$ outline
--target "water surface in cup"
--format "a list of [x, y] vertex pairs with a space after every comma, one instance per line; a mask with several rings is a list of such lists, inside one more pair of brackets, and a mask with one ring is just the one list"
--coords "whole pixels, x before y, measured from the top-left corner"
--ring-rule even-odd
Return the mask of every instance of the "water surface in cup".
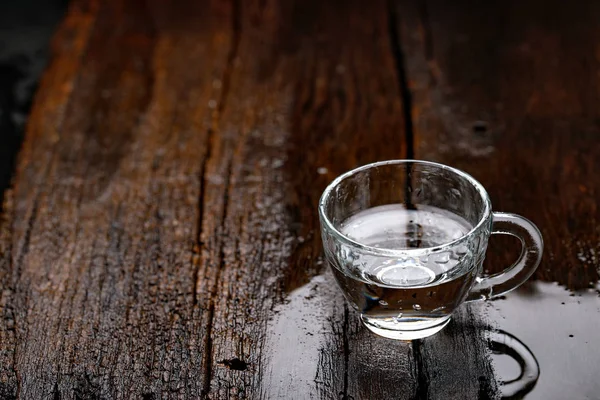
[[[360, 312], [365, 323], [372, 330], [389, 330], [389, 334], [376, 332], [385, 336], [396, 335], [398, 330], [407, 331], [419, 331], [430, 328], [441, 329], [445, 324], [456, 307], [463, 301], [476, 274], [475, 258], [468, 246], [458, 246], [417, 257], [410, 256], [390, 257], [379, 255], [361, 258], [360, 263], [353, 262], [351, 253], [347, 260], [339, 259], [341, 265], [334, 265], [334, 275], [352, 304]], [[451, 212], [434, 207], [421, 205], [408, 210], [403, 204], [393, 204], [366, 209], [350, 217], [341, 224], [340, 231], [358, 243], [372, 247], [399, 250], [425, 248], [438, 248], [468, 234], [473, 227], [463, 218]], [[403, 332], [401, 338], [410, 339], [410, 333]]]

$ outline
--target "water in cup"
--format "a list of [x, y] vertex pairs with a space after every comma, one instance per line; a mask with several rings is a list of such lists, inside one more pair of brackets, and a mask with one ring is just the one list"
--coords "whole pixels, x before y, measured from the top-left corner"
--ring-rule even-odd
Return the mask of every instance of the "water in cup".
[[[393, 331], [404, 331], [403, 338], [410, 339], [410, 331], [419, 331], [433, 327], [440, 330], [449, 319], [451, 313], [462, 303], [478, 271], [476, 258], [468, 246], [451, 246], [445, 251], [417, 256], [410, 255], [391, 257], [379, 255], [362, 256], [359, 263], [353, 262], [352, 254], [333, 259], [340, 265], [334, 265], [334, 274], [350, 302], [362, 315], [363, 320], [372, 330]], [[340, 227], [341, 233], [358, 243], [376, 248], [399, 250], [437, 248], [467, 235], [474, 227], [463, 218], [449, 211], [430, 206], [422, 205], [408, 209], [404, 204], [393, 204], [366, 209], [345, 220]]]
[[[519, 215], [491, 212], [491, 202], [483, 186], [472, 177], [454, 168], [427, 161], [411, 160], [392, 160], [378, 162], [357, 168], [338, 177], [326, 188], [319, 202], [319, 212], [324, 250], [340, 288], [349, 302], [359, 313], [366, 327], [378, 335], [394, 339], [411, 340], [430, 336], [441, 330], [449, 321], [454, 310], [465, 301], [484, 300], [509, 292], [527, 280], [540, 263], [543, 246], [541, 234], [535, 225]], [[522, 250], [517, 260], [503, 271], [488, 277], [480, 276], [490, 234], [509, 234], [521, 239]]]

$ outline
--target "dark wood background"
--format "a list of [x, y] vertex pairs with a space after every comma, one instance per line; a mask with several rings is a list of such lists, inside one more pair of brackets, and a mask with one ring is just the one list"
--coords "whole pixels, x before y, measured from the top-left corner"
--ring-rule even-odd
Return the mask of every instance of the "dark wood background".
[[[443, 162], [470, 172], [488, 188], [496, 210], [521, 213], [538, 224], [546, 241], [544, 260], [535, 277], [573, 290], [596, 289], [600, 250], [598, 196], [600, 86], [600, 4], [528, 1], [299, 1], [73, 0], [51, 43], [52, 58], [40, 82], [10, 185], [5, 189], [0, 238], [0, 397], [9, 399], [166, 398], [481, 399], [501, 397], [501, 379], [493, 363], [486, 333], [496, 325], [482, 306], [464, 307], [442, 334], [410, 343], [388, 341], [368, 333], [345, 303], [322, 261], [316, 203], [326, 184], [345, 170], [376, 160], [413, 157]], [[516, 255], [515, 242], [493, 240], [486, 266], [491, 272], [503, 269]], [[572, 398], [594, 398], [593, 371], [575, 369], [568, 373], [587, 373]], [[6, 149], [5, 166], [13, 165], [16, 139]], [[598, 310], [579, 313], [580, 319], [595, 321]], [[581, 342], [577, 350], [584, 352], [595, 343]], [[527, 285], [520, 295], [535, 293], [535, 285]]]

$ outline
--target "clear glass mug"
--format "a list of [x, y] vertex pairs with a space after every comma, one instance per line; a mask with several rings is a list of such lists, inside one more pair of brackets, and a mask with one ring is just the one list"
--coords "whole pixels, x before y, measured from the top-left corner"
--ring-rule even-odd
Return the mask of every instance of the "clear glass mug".
[[[471, 176], [459, 170], [437, 163], [413, 160], [394, 160], [369, 164], [341, 175], [326, 188], [319, 202], [319, 212], [325, 254], [339, 285], [350, 304], [358, 311], [365, 326], [376, 334], [393, 339], [409, 340], [427, 337], [441, 330], [449, 321], [454, 310], [466, 301], [486, 299], [501, 295], [519, 286], [529, 278], [540, 263], [543, 249], [542, 235], [535, 225], [521, 216], [491, 211], [491, 202], [483, 186]], [[522, 242], [522, 251], [517, 261], [503, 272], [482, 278], [482, 266], [490, 234], [506, 234], [516, 236]]]

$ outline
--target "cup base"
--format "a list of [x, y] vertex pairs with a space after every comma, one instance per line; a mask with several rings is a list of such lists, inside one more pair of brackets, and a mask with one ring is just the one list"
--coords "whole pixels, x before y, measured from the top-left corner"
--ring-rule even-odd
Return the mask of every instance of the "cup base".
[[397, 326], [398, 324], [394, 326], [386, 327], [379, 323], [364, 315], [361, 315], [361, 322], [372, 332], [383, 337], [396, 340], [413, 340], [425, 338], [433, 335], [443, 329], [450, 321], [450, 316], [429, 321], [432, 324], [426, 324], [420, 323], [419, 326]]

